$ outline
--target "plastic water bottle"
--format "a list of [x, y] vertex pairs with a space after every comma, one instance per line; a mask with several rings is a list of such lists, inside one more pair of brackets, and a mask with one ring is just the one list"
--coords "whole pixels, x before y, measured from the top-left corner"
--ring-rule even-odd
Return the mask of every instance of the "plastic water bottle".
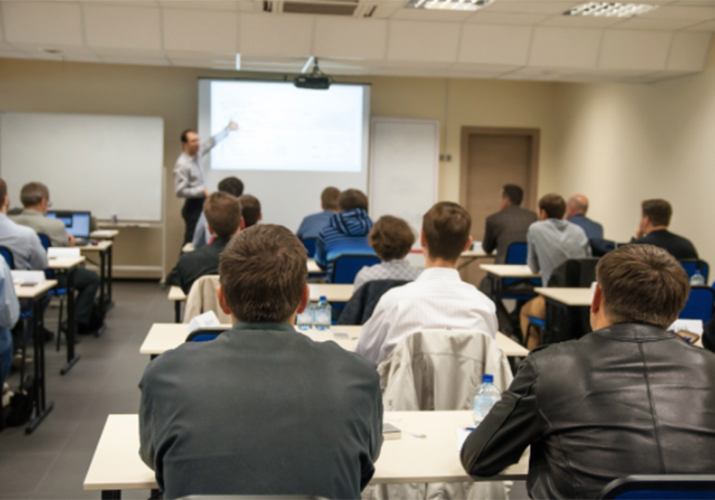
[[691, 276], [690, 280], [690, 284], [693, 286], [701, 286], [705, 284], [705, 280], [699, 269], [696, 269], [695, 273]]
[[492, 408], [501, 398], [501, 393], [493, 384], [493, 375], [484, 374], [482, 378], [482, 384], [475, 388], [473, 404], [473, 419], [476, 427], [480, 424]]
[[302, 330], [308, 330], [313, 327], [315, 320], [314, 318], [315, 314], [315, 305], [309, 302], [304, 311], [297, 316], [296, 321], [297, 326]]
[[319, 302], [316, 307], [315, 311], [314, 322], [315, 328], [319, 330], [325, 330], [329, 329], [331, 325], [332, 315], [332, 309], [330, 305], [327, 301], [325, 296], [321, 296]]

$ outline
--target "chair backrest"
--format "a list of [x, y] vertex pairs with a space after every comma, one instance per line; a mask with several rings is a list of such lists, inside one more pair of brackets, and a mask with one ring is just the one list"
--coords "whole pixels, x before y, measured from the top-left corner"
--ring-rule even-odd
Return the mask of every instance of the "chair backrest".
[[528, 244], [525, 242], [512, 242], [507, 248], [505, 264], [516, 265], [523, 265], [527, 264]]
[[193, 318], [210, 310], [214, 312], [218, 318], [221, 324], [231, 324], [231, 317], [222, 311], [218, 302], [216, 291], [219, 285], [219, 275], [207, 275], [199, 278], [193, 283], [186, 300], [183, 322], [188, 324]]
[[337, 257], [332, 264], [332, 269], [329, 282], [339, 284], [350, 284], [354, 283], [356, 275], [364, 266], [371, 266], [380, 263], [380, 259], [374, 255], [344, 254]]
[[51, 245], [51, 241], [50, 239], [46, 234], [38, 233], [38, 236], [41, 242], [41, 243], [45, 250], [46, 250], [53, 245]]
[[701, 320], [705, 323], [709, 322], [712, 318], [715, 305], [715, 289], [705, 286], [693, 286], [685, 306], [679, 315], [680, 319], [692, 319]]
[[407, 336], [398, 343], [391, 355], [378, 366], [383, 392], [384, 411], [462, 410], [472, 408], [474, 389], [480, 384], [485, 373], [493, 375], [495, 386], [501, 391], [506, 390], [513, 379], [512, 371], [505, 355], [491, 336], [481, 332], [462, 330], [431, 330], [427, 329]]
[[634, 499], [666, 500], [677, 499], [715, 499], [715, 475], [711, 474], [703, 475], [681, 475], [670, 474], [666, 475], [634, 475], [614, 480], [603, 489], [599, 498], [627, 500]]
[[185, 342], [201, 342], [212, 341], [225, 331], [224, 329], [219, 330], [215, 329], [200, 329], [192, 332], [186, 338]]
[[10, 270], [15, 269], [14, 262], [14, 257], [12, 251], [8, 248], [4, 246], [0, 246], [0, 253], [7, 263], [9, 268], [12, 269]]
[[709, 264], [705, 261], [697, 259], [688, 259], [680, 261], [688, 276], [689, 279], [694, 275], [696, 270], [699, 270], [704, 278], [706, 284], [709, 278]]
[[337, 321], [337, 324], [344, 325], [363, 325], [371, 317], [374, 310], [382, 295], [391, 289], [409, 283], [409, 281], [401, 280], [375, 280], [364, 283], [352, 296], [343, 308]]
[[590, 287], [592, 282], [596, 280], [596, 274], [595, 270], [599, 260], [598, 258], [584, 258], [580, 259], [569, 259], [554, 269], [548, 284], [549, 287], [575, 287], [579, 288]]
[[301, 240], [304, 245], [306, 249], [308, 258], [313, 258], [315, 254], [317, 238], [308, 238]]

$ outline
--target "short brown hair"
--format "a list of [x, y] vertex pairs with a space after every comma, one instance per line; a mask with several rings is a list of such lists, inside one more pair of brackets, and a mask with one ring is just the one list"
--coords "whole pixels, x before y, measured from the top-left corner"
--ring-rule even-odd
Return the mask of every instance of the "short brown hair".
[[256, 224], [260, 218], [261, 212], [261, 205], [259, 200], [254, 196], [246, 194], [239, 197], [241, 205], [244, 222], [246, 228], [250, 227]]
[[325, 210], [338, 210], [339, 206], [338, 201], [341, 194], [340, 190], [334, 187], [326, 187], [321, 194], [321, 207]]
[[557, 194], [551, 194], [543, 195], [538, 204], [540, 210], [544, 210], [546, 213], [548, 218], [561, 219], [563, 218], [566, 211], [566, 203], [563, 197]]
[[208, 225], [218, 237], [224, 238], [232, 236], [236, 232], [240, 225], [241, 213], [241, 205], [238, 198], [226, 193], [220, 191], [211, 194], [204, 203], [204, 213]]
[[397, 217], [389, 216], [382, 216], [374, 225], [369, 234], [369, 243], [373, 248], [378, 256], [383, 261], [388, 261], [405, 258], [415, 241], [415, 235], [406, 221]]
[[502, 193], [502, 197], [508, 198], [512, 206], [520, 206], [522, 202], [523, 198], [523, 189], [519, 186], [512, 184], [508, 184], [503, 186]]
[[236, 177], [228, 177], [221, 180], [218, 185], [218, 191], [225, 192], [232, 195], [236, 197], [240, 197], [243, 193], [244, 189], [244, 185], [242, 181]]
[[0, 204], [1, 206], [4, 202], [7, 195], [7, 187], [6, 182], [2, 179], [0, 177]]
[[648, 217], [651, 223], [655, 226], [669, 226], [672, 215], [672, 207], [670, 203], [663, 199], [653, 199], [649, 200], [642, 201], [642, 214]]
[[188, 133], [195, 133], [197, 132], [193, 129], [189, 128], [190, 129], [185, 129], [181, 134], [181, 142], [183, 143], [187, 143], [188, 141]]
[[637, 244], [624, 246], [605, 255], [599, 262], [596, 269], [597, 280], [603, 292], [605, 313], [614, 322], [632, 322], [652, 324], [665, 329], [677, 319], [678, 315], [685, 305], [690, 289], [687, 275], [681, 264], [666, 250], [650, 245]]
[[249, 322], [280, 322], [288, 320], [299, 306], [307, 277], [307, 258], [305, 248], [299, 239], [285, 227], [271, 224], [261, 224], [242, 231], [231, 240], [220, 256], [219, 272], [221, 284], [227, 305], [234, 316], [239, 320]]
[[438, 202], [423, 217], [423, 229], [430, 256], [444, 259], [455, 263], [467, 244], [470, 234], [472, 220], [470, 214], [458, 204], [451, 202]]
[[338, 201], [340, 210], [345, 211], [356, 209], [368, 210], [368, 200], [366, 195], [362, 191], [355, 189], [348, 189], [340, 193], [339, 199]]
[[28, 207], [37, 205], [42, 202], [43, 199], [49, 199], [49, 190], [45, 184], [38, 182], [31, 182], [26, 184], [22, 187], [20, 195], [21, 201], [24, 207]]

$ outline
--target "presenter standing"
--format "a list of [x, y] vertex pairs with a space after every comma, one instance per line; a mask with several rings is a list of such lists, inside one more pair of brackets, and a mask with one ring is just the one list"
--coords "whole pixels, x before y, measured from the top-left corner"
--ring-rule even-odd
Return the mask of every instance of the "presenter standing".
[[181, 139], [183, 152], [177, 160], [173, 172], [176, 197], [185, 198], [182, 214], [186, 227], [184, 241], [182, 245], [192, 241], [194, 230], [202, 211], [205, 198], [210, 194], [205, 186], [203, 166], [200, 159], [207, 153], [219, 142], [228, 136], [229, 132], [238, 130], [238, 124], [231, 121], [226, 128], [208, 140], [204, 144], [200, 144], [198, 134], [192, 129], [185, 130], [181, 135]]

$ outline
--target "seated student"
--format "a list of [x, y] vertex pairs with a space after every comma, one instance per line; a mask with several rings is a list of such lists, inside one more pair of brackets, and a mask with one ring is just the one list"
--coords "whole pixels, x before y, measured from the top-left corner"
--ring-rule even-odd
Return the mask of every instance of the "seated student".
[[[67, 233], [64, 223], [57, 219], [51, 219], [46, 217], [50, 202], [50, 194], [46, 185], [38, 182], [32, 182], [23, 186], [20, 195], [24, 210], [18, 215], [10, 218], [18, 224], [31, 228], [35, 233], [48, 235], [52, 246], [61, 247], [74, 246], [74, 237]], [[95, 307], [95, 300], [100, 284], [100, 279], [96, 272], [79, 266], [74, 272], [74, 286], [78, 293], [75, 305], [76, 309], [77, 331], [81, 334], [94, 333], [102, 327], [101, 320], [93, 320], [99, 324], [93, 324], [92, 314]], [[56, 275], [61, 287], [66, 285], [66, 275]]]
[[305, 248], [295, 235], [285, 227], [265, 224], [252, 227], [233, 238], [221, 256], [218, 298], [221, 308], [233, 318], [234, 326], [211, 342], [186, 343], [161, 355], [147, 367], [140, 385], [142, 393], [139, 415], [142, 460], [153, 470], [166, 499], [192, 495], [302, 495], [341, 499], [357, 499], [374, 474], [374, 464], [381, 449], [383, 406], [378, 373], [359, 356], [343, 349], [332, 342], [315, 342], [294, 329], [295, 315], [303, 311], [309, 302]]
[[602, 240], [604, 234], [602, 225], [586, 217], [589, 205], [588, 197], [578, 194], [569, 198], [566, 205], [566, 213], [565, 218], [570, 222], [582, 228], [589, 240]]
[[464, 208], [452, 202], [441, 202], [434, 205], [424, 216], [420, 238], [426, 261], [426, 268], [414, 282], [390, 290], [381, 297], [371, 317], [364, 325], [354, 350], [376, 366], [390, 355], [400, 340], [414, 332], [424, 329], [463, 329], [486, 333], [494, 338], [498, 328], [495, 304], [474, 286], [462, 281], [457, 270], [457, 263], [461, 253], [471, 245], [471, 216]]
[[[205, 216], [202, 211], [194, 231], [192, 243], [195, 250], [209, 243], [211, 239], [211, 235], [208, 230], [208, 226]], [[227, 193], [239, 198], [243, 194], [244, 186], [243, 182], [239, 179], [235, 177], [227, 177], [218, 183], [218, 191]]]
[[261, 204], [257, 198], [248, 194], [246, 194], [239, 197], [239, 201], [241, 205], [241, 212], [244, 223], [244, 228], [252, 227], [262, 220]]
[[317, 238], [320, 232], [329, 222], [332, 216], [339, 211], [338, 201], [341, 191], [334, 187], [326, 187], [321, 194], [321, 204], [322, 212], [306, 216], [303, 220], [296, 234], [298, 238], [302, 240], [310, 238]]
[[342, 253], [340, 247], [349, 247], [351, 253], [361, 250], [368, 254], [374, 254], [367, 241], [367, 236], [373, 224], [367, 213], [368, 207], [368, 200], [366, 195], [357, 189], [348, 189], [341, 193], [338, 201], [340, 212], [332, 215], [329, 224], [320, 231], [316, 244], [316, 249], [314, 259], [321, 268], [327, 269], [330, 263]]
[[168, 281], [182, 288], [184, 292], [188, 294], [194, 281], [203, 276], [207, 275], [218, 274], [219, 257], [233, 235], [243, 228], [242, 208], [238, 198], [224, 192], [212, 193], [205, 201], [203, 212], [206, 218], [212, 239], [211, 243], [192, 252], [182, 254]]
[[35, 231], [25, 226], [22, 226], [14, 222], [7, 216], [7, 212], [9, 204], [9, 197], [7, 194], [7, 186], [4, 180], [0, 179], [0, 245], [9, 249], [13, 256], [14, 264], [14, 268], [18, 270], [45, 270], [48, 266], [48, 262], [47, 253], [43, 247]]
[[630, 242], [636, 244], [650, 244], [666, 250], [679, 260], [698, 259], [698, 254], [693, 244], [687, 239], [670, 232], [667, 229], [670, 223], [672, 215], [672, 206], [664, 199], [653, 199], [642, 201], [642, 217], [635, 238]]
[[500, 211], [489, 216], [486, 220], [484, 237], [482, 243], [483, 250], [489, 255], [496, 249], [495, 264], [502, 264], [506, 263], [506, 252], [511, 243], [526, 241], [526, 236], [529, 226], [537, 220], [537, 215], [532, 211], [521, 207], [523, 196], [523, 190], [519, 186], [508, 184], [503, 187], [500, 200]]
[[4, 259], [0, 257], [0, 395], [2, 392], [3, 385], [9, 374], [13, 358], [13, 340], [10, 331], [16, 324], [20, 316], [20, 309], [18, 300], [15, 293], [10, 269]]
[[[549, 194], [542, 197], [539, 202], [539, 220], [531, 225], [527, 234], [528, 251], [527, 262], [531, 270], [536, 273], [540, 271], [543, 285], [548, 286], [549, 280], [554, 270], [569, 259], [587, 258], [591, 256], [591, 248], [585, 232], [578, 226], [562, 219], [566, 210], [566, 203], [560, 195], [554, 194]], [[546, 304], [543, 296], [538, 296], [524, 304], [520, 312], [520, 324], [524, 337], [528, 339], [527, 348], [531, 349], [541, 344], [537, 332], [529, 330], [529, 316], [541, 319], [546, 318]]]
[[368, 241], [382, 262], [371, 266], [365, 266], [357, 273], [354, 283], [354, 291], [358, 290], [365, 282], [377, 280], [396, 280], [413, 281], [418, 277], [422, 270], [411, 266], [405, 258], [414, 244], [415, 237], [408, 223], [402, 219], [390, 216], [383, 216], [375, 224], [369, 234]]
[[673, 257], [663, 250], [649, 245], [628, 245], [603, 256], [597, 267], [597, 285], [591, 308], [591, 324], [594, 331], [578, 340], [555, 344], [531, 353], [522, 363], [508, 391], [467, 439], [461, 451], [462, 464], [469, 474], [489, 477], [518, 461], [527, 446], [532, 446], [527, 484], [529, 496], [536, 499], [571, 498], [600, 498], [599, 493], [612, 480], [634, 474], [707, 474], [715, 470], [715, 399], [711, 391], [715, 384], [715, 354], [689, 345], [677, 336], [664, 331], [678, 316], [688, 297], [689, 285], [685, 271]]

